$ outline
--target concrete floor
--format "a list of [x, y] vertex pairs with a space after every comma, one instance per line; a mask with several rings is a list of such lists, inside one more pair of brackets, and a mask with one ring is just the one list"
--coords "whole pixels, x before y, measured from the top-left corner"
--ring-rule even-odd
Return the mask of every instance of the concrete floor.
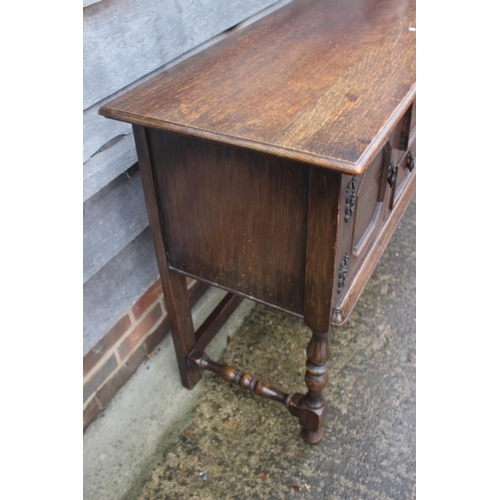
[[[329, 404], [324, 440], [317, 446], [305, 445], [300, 437], [298, 422], [278, 403], [262, 400], [207, 373], [193, 392], [180, 387], [170, 338], [163, 341], [155, 355], [146, 361], [84, 435], [84, 496], [85, 500], [222, 499], [277, 499], [300, 498], [344, 500], [351, 499], [414, 499], [416, 479], [415, 448], [416, 433], [415, 400], [416, 359], [415, 200], [413, 200], [353, 313], [348, 324], [332, 333], [332, 360], [329, 383], [325, 391]], [[210, 355], [264, 379], [288, 391], [303, 391], [305, 352], [310, 333], [300, 320], [245, 300], [210, 347]], [[222, 293], [212, 289], [194, 313], [195, 323], [201, 323]]]

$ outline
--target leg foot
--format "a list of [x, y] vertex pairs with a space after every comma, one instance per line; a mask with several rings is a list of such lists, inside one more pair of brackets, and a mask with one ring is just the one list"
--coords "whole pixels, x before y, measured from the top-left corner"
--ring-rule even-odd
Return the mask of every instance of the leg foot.
[[326, 416], [326, 412], [327, 408], [326, 404], [320, 409], [313, 410], [309, 408], [303, 403], [303, 405], [300, 409], [299, 417], [299, 421], [302, 426], [301, 435], [305, 442], [311, 444], [318, 444], [323, 438], [323, 433], [322, 424]]
[[329, 361], [331, 354], [328, 333], [318, 333], [314, 332], [307, 349], [307, 356], [305, 380], [308, 389], [307, 393], [301, 401], [299, 413], [299, 420], [302, 427], [302, 437], [307, 443], [316, 444], [320, 442], [323, 437], [322, 424], [326, 416], [327, 410], [327, 405], [326, 400], [322, 392], [328, 381], [328, 375]]

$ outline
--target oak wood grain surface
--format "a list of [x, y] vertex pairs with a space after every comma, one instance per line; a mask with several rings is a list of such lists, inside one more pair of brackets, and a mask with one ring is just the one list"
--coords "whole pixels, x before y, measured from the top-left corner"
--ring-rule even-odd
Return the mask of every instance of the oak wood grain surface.
[[385, 0], [296, 0], [252, 25], [239, 31], [109, 103], [99, 110], [102, 115], [131, 123], [179, 132], [268, 152], [276, 155], [354, 174], [362, 173], [395, 124], [403, 115], [415, 96], [415, 31], [408, 29], [415, 26], [415, 0]]

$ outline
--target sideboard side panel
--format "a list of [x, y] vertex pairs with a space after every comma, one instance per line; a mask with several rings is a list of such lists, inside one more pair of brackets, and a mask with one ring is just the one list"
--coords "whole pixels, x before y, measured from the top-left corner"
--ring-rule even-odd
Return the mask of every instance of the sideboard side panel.
[[169, 319], [172, 329], [176, 333], [173, 337], [175, 350], [179, 364], [181, 380], [185, 387], [192, 388], [202, 376], [199, 370], [188, 370], [184, 359], [186, 355], [194, 346], [196, 342], [194, 327], [191, 314], [188, 292], [185, 277], [175, 273], [170, 273], [164, 239], [164, 229], [158, 207], [158, 192], [152, 167], [149, 142], [146, 129], [139, 126], [132, 126], [137, 150], [142, 181], [145, 194], [146, 203], [159, 270]]
[[169, 264], [172, 268], [220, 286], [298, 314], [303, 314], [307, 217], [308, 169], [304, 164], [253, 151], [154, 129], [148, 129], [152, 163], [159, 193], [159, 202], [165, 229]]
[[309, 177], [308, 221], [307, 236], [307, 258], [305, 300], [305, 314], [304, 319], [307, 325], [316, 333], [328, 332], [331, 326], [331, 314], [333, 302], [333, 294], [337, 263], [343, 258], [337, 256], [337, 237], [340, 214], [340, 197], [342, 178], [341, 174], [326, 169], [311, 167]]

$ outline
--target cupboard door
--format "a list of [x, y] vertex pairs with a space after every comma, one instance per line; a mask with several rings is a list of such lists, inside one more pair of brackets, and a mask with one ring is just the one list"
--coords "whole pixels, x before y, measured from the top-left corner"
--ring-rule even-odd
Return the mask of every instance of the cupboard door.
[[348, 276], [352, 276], [356, 271], [363, 259], [365, 254], [377, 237], [378, 229], [382, 221], [383, 211], [383, 202], [385, 194], [387, 181], [387, 165], [390, 159], [390, 148], [385, 146], [376, 156], [362, 176], [360, 180], [356, 198], [354, 217], [354, 223]]

